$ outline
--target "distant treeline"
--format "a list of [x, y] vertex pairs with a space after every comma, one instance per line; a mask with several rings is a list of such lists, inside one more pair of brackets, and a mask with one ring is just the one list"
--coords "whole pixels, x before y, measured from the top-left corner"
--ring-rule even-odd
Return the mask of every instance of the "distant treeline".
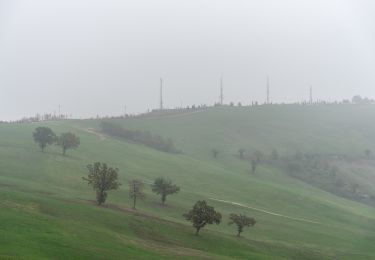
[[132, 142], [139, 143], [144, 145], [164, 152], [171, 153], [182, 153], [175, 146], [173, 141], [169, 138], [167, 139], [160, 136], [151, 134], [149, 131], [133, 130], [128, 129], [118, 124], [111, 122], [106, 121], [102, 121], [101, 124], [102, 131], [107, 134], [116, 137], [123, 138]]

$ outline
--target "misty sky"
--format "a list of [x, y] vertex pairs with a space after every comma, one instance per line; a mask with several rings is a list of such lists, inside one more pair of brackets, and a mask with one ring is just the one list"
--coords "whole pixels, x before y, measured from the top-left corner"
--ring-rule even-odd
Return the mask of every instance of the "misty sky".
[[246, 104], [256, 100], [263, 102], [265, 98], [266, 74], [271, 78], [271, 100], [277, 102], [292, 102], [308, 99], [308, 86], [313, 85], [314, 98], [330, 100], [350, 98], [357, 93], [375, 99], [375, 1], [353, 0], [258, 0], [168, 0], [100, 1], [88, 0], [32, 1], [0, 0], [0, 119], [15, 119], [40, 113], [57, 111], [60, 103], [62, 112], [78, 117], [123, 114], [125, 104], [128, 112], [137, 113], [158, 107], [159, 77], [165, 80], [165, 105], [171, 107], [205, 103], [211, 104], [217, 101], [219, 96], [219, 78], [223, 74], [224, 82], [225, 102], [240, 101]]

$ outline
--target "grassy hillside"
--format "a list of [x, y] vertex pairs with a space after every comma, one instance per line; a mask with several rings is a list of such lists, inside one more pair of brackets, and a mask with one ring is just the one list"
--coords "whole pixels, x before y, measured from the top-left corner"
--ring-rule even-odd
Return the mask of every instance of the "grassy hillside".
[[[25, 124], [0, 125], [0, 223], [1, 238], [0, 257], [63, 258], [157, 258], [183, 256], [187, 258], [246, 258], [325, 259], [370, 259], [375, 257], [375, 208], [337, 196], [289, 176], [273, 165], [261, 164], [256, 174], [250, 174], [249, 163], [234, 156], [239, 148], [244, 148], [249, 152], [260, 150], [269, 153], [276, 148], [280, 154], [293, 154], [298, 150], [317, 153], [359, 155], [366, 149], [375, 150], [375, 122], [371, 121], [375, 113], [373, 106], [322, 106], [310, 107], [288, 106], [235, 107], [228, 107], [211, 109], [204, 112], [135, 119], [113, 120], [125, 127], [136, 130], [147, 130], [164, 137], [173, 139], [177, 148], [182, 150], [184, 154], [169, 154], [138, 144], [100, 134], [100, 120], [80, 120]], [[120, 189], [109, 193], [107, 207], [96, 207], [92, 201], [95, 197], [94, 192], [80, 178], [87, 174], [85, 166], [95, 161], [102, 161], [120, 169], [120, 180], [123, 184]], [[145, 201], [140, 201], [136, 212], [131, 211], [127, 183], [131, 178], [139, 178], [149, 183], [158, 176], [168, 177], [181, 187], [181, 193], [167, 198], [167, 206], [161, 206], [158, 197], [147, 188]], [[81, 146], [63, 157], [57, 147], [48, 148], [46, 153], [41, 153], [31, 138], [34, 129], [39, 125], [50, 126], [55, 132], [72, 131], [81, 137]], [[195, 237], [193, 229], [183, 220], [182, 215], [198, 199], [205, 199], [224, 215], [222, 225], [206, 227], [201, 237]], [[255, 227], [245, 231], [244, 238], [236, 239], [234, 226], [227, 226], [228, 216], [232, 212], [245, 213], [256, 218], [258, 222]], [[369, 183], [375, 179], [370, 167], [366, 172], [366, 179]], [[220, 151], [217, 160], [213, 159], [209, 151], [214, 148]]]

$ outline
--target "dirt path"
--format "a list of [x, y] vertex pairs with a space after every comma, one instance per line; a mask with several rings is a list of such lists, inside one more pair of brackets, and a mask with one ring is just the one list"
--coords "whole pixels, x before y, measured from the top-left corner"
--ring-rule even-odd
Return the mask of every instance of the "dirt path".
[[229, 201], [212, 198], [209, 198], [209, 200], [217, 201], [220, 202], [234, 205], [242, 207], [247, 208], [254, 210], [271, 215], [285, 218], [297, 221], [305, 222], [310, 223], [317, 224], [321, 224], [321, 223], [314, 221], [306, 219], [300, 218], [296, 218], [280, 214], [264, 210], [249, 206], [240, 203]]
[[106, 139], [106, 136], [103, 134], [99, 132], [98, 132], [93, 128], [83, 128], [76, 126], [75, 127], [75, 128], [85, 132], [88, 133], [92, 134], [98, 137], [99, 141], [100, 139], [101, 141]]

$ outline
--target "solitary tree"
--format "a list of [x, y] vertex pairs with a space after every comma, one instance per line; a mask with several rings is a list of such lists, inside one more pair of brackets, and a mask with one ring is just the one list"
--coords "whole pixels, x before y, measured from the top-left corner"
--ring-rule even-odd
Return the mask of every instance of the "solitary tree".
[[35, 130], [35, 132], [33, 134], [34, 141], [39, 144], [40, 147], [43, 153], [47, 145], [49, 145], [53, 144], [56, 140], [56, 136], [55, 134], [50, 128], [46, 127], [37, 127]]
[[69, 149], [77, 148], [80, 144], [80, 139], [74, 134], [70, 132], [66, 132], [68, 133], [62, 133], [60, 137], [58, 138], [57, 143], [60, 147], [61, 145], [63, 155], [67, 154], [66, 153], [66, 150]]
[[138, 198], [140, 199], [144, 198], [145, 194], [143, 192], [144, 185], [142, 181], [138, 180], [131, 180], [129, 183], [129, 196], [132, 200], [133, 198], [133, 209], [136, 209], [136, 201]]
[[230, 222], [227, 224], [230, 225], [235, 224], [237, 227], [237, 232], [238, 230], [237, 236], [241, 236], [240, 235], [245, 227], [250, 227], [255, 225], [256, 223], [255, 219], [241, 214], [239, 215], [233, 213], [231, 214], [230, 215]]
[[180, 187], [179, 187], [176, 185], [172, 184], [171, 180], [163, 178], [164, 177], [160, 177], [156, 179], [155, 178], [154, 184], [151, 185], [152, 189], [153, 192], [159, 195], [161, 195], [161, 198], [162, 204], [165, 204], [166, 198], [169, 195], [174, 194], [180, 191]]
[[220, 224], [221, 220], [222, 217], [220, 213], [214, 210], [214, 207], [207, 205], [206, 201], [197, 201], [193, 207], [193, 209], [183, 215], [185, 219], [193, 223], [193, 227], [196, 228], [196, 235], [198, 235], [201, 228], [202, 228], [207, 224]]
[[211, 151], [214, 158], [216, 159], [218, 155], [219, 151], [216, 149], [212, 149]]
[[244, 158], [244, 154], [246, 150], [242, 148], [241, 148], [238, 150], [239, 156], [242, 160]]
[[112, 190], [116, 190], [121, 184], [117, 181], [118, 177], [118, 169], [114, 168], [108, 167], [106, 163], [94, 162], [96, 163], [87, 165], [89, 173], [87, 178], [83, 177], [84, 180], [88, 182], [89, 186], [90, 184], [96, 192], [96, 196], [97, 204], [100, 205], [104, 203], [106, 199], [107, 195], [107, 191]]

